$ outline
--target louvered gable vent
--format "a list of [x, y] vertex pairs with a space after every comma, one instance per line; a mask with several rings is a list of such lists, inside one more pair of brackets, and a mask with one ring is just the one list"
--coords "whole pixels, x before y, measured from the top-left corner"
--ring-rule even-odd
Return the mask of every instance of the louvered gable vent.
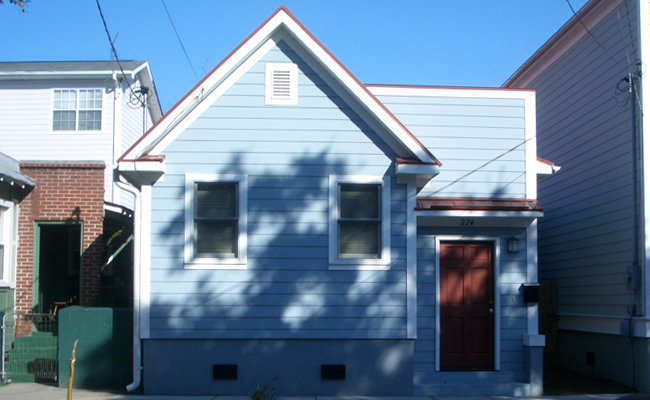
[[290, 63], [267, 63], [266, 66], [265, 104], [270, 105], [297, 105], [297, 65]]

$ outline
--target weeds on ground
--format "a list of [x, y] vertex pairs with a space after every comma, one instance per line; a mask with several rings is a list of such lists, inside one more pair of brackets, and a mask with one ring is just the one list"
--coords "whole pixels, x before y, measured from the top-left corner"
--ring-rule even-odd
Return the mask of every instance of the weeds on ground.
[[274, 393], [274, 389], [271, 385], [274, 381], [278, 380], [279, 376], [277, 376], [260, 388], [259, 384], [254, 388], [252, 393], [250, 396], [250, 400], [276, 400], [276, 397]]

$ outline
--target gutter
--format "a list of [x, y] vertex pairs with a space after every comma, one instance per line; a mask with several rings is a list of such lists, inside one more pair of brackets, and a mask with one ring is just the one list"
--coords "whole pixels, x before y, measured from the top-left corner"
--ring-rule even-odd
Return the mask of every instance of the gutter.
[[140, 257], [141, 235], [141, 208], [140, 191], [134, 186], [121, 181], [118, 173], [115, 180], [116, 185], [122, 189], [134, 195], [135, 199], [133, 242], [134, 242], [134, 258], [133, 263], [134, 273], [133, 292], [134, 290], [133, 307], [133, 382], [126, 387], [128, 392], [133, 392], [141, 385], [141, 376], [143, 368], [141, 360], [142, 348], [140, 337], [140, 286], [141, 262]]

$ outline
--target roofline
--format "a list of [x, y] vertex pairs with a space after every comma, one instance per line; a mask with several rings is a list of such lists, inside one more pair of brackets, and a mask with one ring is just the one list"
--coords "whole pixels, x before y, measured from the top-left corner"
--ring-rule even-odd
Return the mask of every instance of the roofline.
[[512, 89], [508, 88], [481, 88], [459, 87], [423, 86], [387, 85], [368, 85], [367, 88], [376, 96], [397, 96], [420, 97], [433, 97], [440, 96], [466, 98], [464, 97], [489, 98], [520, 99], [534, 99], [536, 95], [536, 90], [527, 88], [523, 89], [516, 88]]
[[203, 83], [224, 64], [242, 47], [254, 36], [273, 18], [285, 7], [281, 6], [251, 33], [223, 59], [212, 69], [178, 101], [155, 123], [123, 153], [117, 161], [118, 162], [126, 161], [125, 156], [141, 143], [155, 129], [173, 113], [190, 95], [200, 88]]
[[[88, 70], [73, 70], [51, 71], [0, 71], [0, 79], [5, 79], [19, 77], [23, 77], [27, 78], [32, 77], [36, 78], [41, 77], [51, 78], [59, 76], [63, 78], [76, 77], [84, 77], [93, 78], [97, 76], [113, 76], [116, 71], [114, 69]], [[124, 70], [125, 74], [129, 74], [132, 78], [143, 69], [148, 67], [148, 61], [138, 60], [125, 60], [125, 61], [139, 63], [137, 67], [129, 70]], [[67, 63], [101, 63], [112, 62], [109, 60], [101, 60], [97, 61], [65, 61], [31, 62], [23, 62], [26, 64], [33, 64], [40, 63], [44, 64]], [[21, 62], [14, 62], [17, 64], [21, 64]], [[13, 62], [8, 62], [8, 64]]]
[[[120, 68], [95, 70], [75, 70], [49, 71], [0, 71], [0, 80], [12, 80], [21, 79], [26, 80], [51, 79], [90, 79], [109, 78], [114, 79], [122, 73], [121, 64], [118, 64]], [[163, 115], [161, 107], [150, 66], [148, 61], [144, 60], [125, 60], [122, 62], [137, 63], [135, 68], [123, 70], [125, 75], [131, 79], [135, 79], [138, 74], [145, 73], [147, 83], [154, 94], [153, 101], [149, 102], [150, 106], [150, 110], [153, 120], [159, 120]], [[102, 63], [115, 62], [111, 60], [101, 60], [97, 61], [62, 61], [40, 62], [23, 62], [26, 64], [35, 64], [40, 63], [44, 64], [67, 63]], [[148, 100], [152, 100], [151, 94]], [[16, 64], [21, 64], [21, 62], [16, 62]]]
[[400, 120], [393, 115], [383, 103], [376, 98], [364, 84], [360, 82], [356, 76], [331, 53], [328, 48], [321, 43], [284, 5], [283, 4], [276, 12], [276, 13], [283, 9], [289, 16], [289, 17], [303, 29], [311, 39], [331, 57], [333, 61], [337, 63], [343, 70], [349, 76], [377, 103], [382, 109], [385, 112], [398, 124], [400, 128], [404, 130], [427, 155], [436, 165], [441, 166], [442, 164], [417, 138], [417, 137], [406, 128]]
[[590, 29], [599, 22], [613, 9], [620, 4], [622, 0], [590, 0], [574, 15], [504, 82], [501, 88], [509, 88], [513, 86], [521, 87], [526, 86], [543, 70], [563, 54], [570, 48], [580, 39], [588, 34], [583, 25], [583, 23]]
[[[280, 7], [251, 33], [216, 66], [207, 74], [158, 121], [127, 150], [116, 162], [124, 161], [126, 156], [137, 147], [165, 120], [183, 103], [202, 86], [204, 82], [228, 61], [262, 29], [274, 18], [279, 14], [283, 12], [306, 33], [308, 37], [334, 61], [369, 97], [378, 106], [398, 125], [398, 127], [406, 133], [431, 161], [438, 165], [442, 165], [439, 161], [389, 110], [338, 60], [284, 5]], [[418, 155], [404, 143], [405, 147], [417, 157]], [[388, 126], [388, 131], [392, 131]], [[359, 99], [362, 104], [363, 100]]]
[[512, 88], [490, 87], [481, 87], [459, 86], [447, 86], [425, 85], [408, 85], [386, 84], [366, 84], [365, 86], [368, 88], [393, 88], [400, 89], [398, 88], [411, 89], [438, 89], [443, 90], [447, 89], [452, 90], [474, 90], [497, 91], [511, 91], [534, 92], [536, 89], [528, 88]]

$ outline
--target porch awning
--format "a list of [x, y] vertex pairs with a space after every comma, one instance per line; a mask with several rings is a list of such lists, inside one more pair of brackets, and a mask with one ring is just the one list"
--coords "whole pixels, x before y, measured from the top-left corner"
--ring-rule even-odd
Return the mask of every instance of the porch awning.
[[416, 211], [443, 210], [483, 211], [496, 211], [543, 212], [543, 208], [538, 200], [516, 199], [475, 198], [428, 197], [417, 198]]

